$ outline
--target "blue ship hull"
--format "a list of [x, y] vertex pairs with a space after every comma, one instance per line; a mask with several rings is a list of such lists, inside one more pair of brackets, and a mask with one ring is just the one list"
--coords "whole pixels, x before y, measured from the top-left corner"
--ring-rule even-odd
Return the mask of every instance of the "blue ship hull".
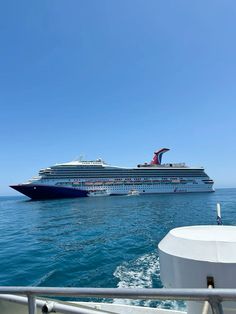
[[84, 197], [88, 196], [88, 192], [83, 190], [72, 188], [43, 185], [24, 184], [20, 184], [18, 185], [11, 185], [10, 187], [25, 195], [34, 200], [58, 199], [61, 198], [71, 198]]

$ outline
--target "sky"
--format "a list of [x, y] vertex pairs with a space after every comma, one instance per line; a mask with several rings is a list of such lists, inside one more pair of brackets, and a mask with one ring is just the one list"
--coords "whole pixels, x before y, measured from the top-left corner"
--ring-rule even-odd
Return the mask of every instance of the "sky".
[[121, 166], [135, 166], [139, 163], [151, 161], [154, 150], [165, 147], [171, 150], [163, 156], [163, 162], [184, 162], [193, 166], [204, 166], [207, 173], [215, 182], [215, 187], [236, 187], [235, 146], [236, 127], [236, 0], [200, 0], [196, 1], [182, 0], [69, 0], [56, 0], [26, 1], [10, 0], [0, 2], [0, 195], [18, 195], [7, 186], [16, 183], [22, 183], [38, 173], [39, 169], [61, 162], [69, 161], [81, 155], [90, 160], [101, 158], [110, 164]]

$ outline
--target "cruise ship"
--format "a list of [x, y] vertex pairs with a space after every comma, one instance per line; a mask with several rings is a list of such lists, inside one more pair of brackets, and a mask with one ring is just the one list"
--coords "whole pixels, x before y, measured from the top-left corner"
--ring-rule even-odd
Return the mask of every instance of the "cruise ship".
[[92, 161], [84, 161], [78, 160], [59, 164], [43, 169], [39, 170], [39, 176], [31, 179], [25, 183], [9, 186], [34, 200], [66, 198], [94, 196], [126, 195], [135, 190], [138, 194], [163, 193], [211, 192], [213, 192], [213, 180], [207, 175], [202, 167], [189, 167], [183, 163], [172, 163], [162, 164], [162, 157], [165, 152], [170, 150], [166, 148], [162, 148], [154, 153], [154, 157], [150, 163], [140, 164], [132, 168], [119, 167], [110, 165], [99, 159]]

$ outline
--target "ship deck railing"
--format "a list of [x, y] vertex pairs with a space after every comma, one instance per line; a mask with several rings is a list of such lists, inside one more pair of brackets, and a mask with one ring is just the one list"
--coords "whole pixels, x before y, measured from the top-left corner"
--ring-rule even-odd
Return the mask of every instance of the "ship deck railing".
[[2, 286], [0, 289], [0, 301], [8, 301], [27, 305], [29, 314], [36, 314], [36, 308], [41, 308], [43, 313], [55, 312], [59, 313], [82, 314], [108, 313], [100, 310], [85, 308], [79, 308], [69, 303], [70, 305], [61, 304], [57, 300], [49, 301], [40, 299], [36, 299], [36, 297], [72, 297], [105, 298], [128, 299], [157, 300], [173, 300], [196, 301], [204, 301], [209, 303], [213, 314], [223, 314], [222, 303], [224, 301], [236, 301], [236, 289], [164, 289], [166, 288], [157, 289], [125, 288], [65, 288], [43, 287], [10, 287]]

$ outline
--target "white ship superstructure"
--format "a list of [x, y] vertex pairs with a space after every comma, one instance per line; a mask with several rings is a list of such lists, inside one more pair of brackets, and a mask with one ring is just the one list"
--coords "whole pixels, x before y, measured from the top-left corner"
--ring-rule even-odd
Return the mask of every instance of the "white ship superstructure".
[[128, 194], [130, 190], [136, 190], [139, 194], [160, 193], [208, 192], [212, 192], [213, 181], [208, 177], [203, 168], [188, 167], [183, 163], [177, 163], [161, 164], [161, 155], [169, 149], [162, 149], [155, 153], [154, 157], [151, 163], [141, 164], [134, 168], [127, 168], [112, 166], [99, 159], [95, 161], [74, 161], [55, 165], [39, 171], [39, 177], [34, 178], [23, 184], [11, 186], [13, 188], [34, 199], [41, 199], [67, 197], [76, 197], [87, 196], [91, 193], [99, 191], [106, 191], [106, 195], [124, 195]]

